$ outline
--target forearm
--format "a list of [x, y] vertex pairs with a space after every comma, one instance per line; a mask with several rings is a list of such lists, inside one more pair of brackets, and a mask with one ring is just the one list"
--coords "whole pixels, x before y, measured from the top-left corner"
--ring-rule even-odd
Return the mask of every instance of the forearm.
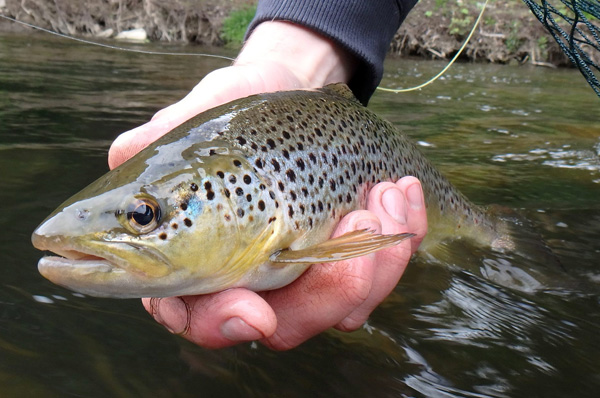
[[[348, 83], [355, 70], [356, 60], [350, 53], [335, 42], [316, 32], [299, 25], [282, 21], [270, 21], [262, 23], [254, 29], [236, 60], [234, 65], [242, 66], [246, 65], [278, 67], [291, 71], [297, 79], [291, 85], [301, 88], [316, 88], [332, 83], [343, 82]], [[291, 89], [289, 82], [282, 82], [282, 89]]]
[[[266, 22], [275, 21], [289, 21], [305, 27], [331, 40], [354, 57], [354, 69], [347, 82], [354, 93], [363, 104], [367, 103], [383, 75], [383, 62], [391, 41], [396, 31], [416, 2], [416, 0], [316, 0], [259, 0], [256, 16], [248, 28], [251, 34]], [[288, 41], [285, 45], [298, 45]]]

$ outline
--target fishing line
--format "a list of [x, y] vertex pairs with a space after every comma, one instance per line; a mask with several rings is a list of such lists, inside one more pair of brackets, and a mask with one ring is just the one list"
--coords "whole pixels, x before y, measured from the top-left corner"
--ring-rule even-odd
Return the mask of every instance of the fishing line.
[[403, 89], [393, 89], [381, 87], [377, 87], [377, 91], [378, 90], [386, 92], [399, 93], [408, 92], [418, 90], [422, 88], [427, 86], [432, 83], [444, 74], [452, 65], [461, 54], [470, 40], [476, 29], [483, 15], [489, 0], [486, 0], [482, 7], [481, 11], [473, 26], [473, 27], [459, 50], [456, 54], [446, 66], [436, 75], [429, 80], [424, 83], [414, 87]]
[[[217, 58], [233, 61], [235, 59], [225, 56], [201, 53], [184, 53], [162, 52], [134, 49], [116, 46], [92, 41], [67, 35], [28, 23], [0, 14], [0, 17], [19, 24], [54, 35], [86, 44], [117, 50], [144, 54], [157, 55], [180, 56], [197, 56]], [[382, 87], [377, 87], [377, 90], [388, 92], [397, 93], [408, 92], [418, 90], [429, 85], [435, 81], [445, 73], [449, 69], [462, 53], [466, 46], [469, 42], [481, 20], [485, 10], [488, 4], [489, 0], [485, 0], [480, 13], [474, 24], [472, 29], [459, 50], [447, 65], [436, 75], [424, 83], [414, 87], [403, 89], [393, 89]]]
[[230, 61], [234, 61], [234, 59], [230, 57], [219, 55], [199, 53], [189, 53], [183, 52], [179, 53], [173, 52], [163, 52], [128, 48], [111, 45], [92, 41], [67, 35], [25, 22], [0, 14], [0, 17], [13, 22], [38, 30], [63, 38], [72, 40], [86, 44], [93, 45], [110, 49], [144, 54], [155, 55], [180, 56], [197, 56], [224, 59]]

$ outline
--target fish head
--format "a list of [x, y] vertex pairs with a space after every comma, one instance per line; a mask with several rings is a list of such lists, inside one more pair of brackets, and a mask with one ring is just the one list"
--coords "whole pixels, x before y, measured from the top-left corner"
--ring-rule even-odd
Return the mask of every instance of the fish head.
[[[251, 194], [257, 199], [268, 194], [259, 188], [263, 184], [245, 184], [243, 179], [258, 177], [239, 165], [246, 160], [231, 154], [227, 149], [204, 149], [193, 156], [168, 156], [169, 162], [156, 162], [156, 155], [161, 150], [155, 149], [152, 156], [135, 157], [118, 168], [111, 171], [65, 202], [34, 231], [32, 239], [35, 248], [54, 252], [59, 256], [46, 256], [39, 261], [38, 268], [43, 276], [57, 284], [85, 294], [101, 297], [160, 297], [214, 292], [229, 287], [247, 271], [240, 259], [244, 247], [252, 245], [252, 236], [264, 236], [266, 223], [260, 217], [252, 218], [249, 210]], [[221, 152], [215, 156], [198, 156], [200, 152], [213, 154]]]

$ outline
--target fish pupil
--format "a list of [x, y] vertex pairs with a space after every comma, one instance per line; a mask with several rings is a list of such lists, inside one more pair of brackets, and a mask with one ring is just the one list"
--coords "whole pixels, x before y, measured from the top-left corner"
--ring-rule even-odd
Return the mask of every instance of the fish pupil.
[[155, 218], [155, 212], [152, 207], [147, 204], [143, 203], [138, 205], [135, 209], [127, 214], [128, 219], [135, 221], [138, 225], [145, 226], [151, 223]]

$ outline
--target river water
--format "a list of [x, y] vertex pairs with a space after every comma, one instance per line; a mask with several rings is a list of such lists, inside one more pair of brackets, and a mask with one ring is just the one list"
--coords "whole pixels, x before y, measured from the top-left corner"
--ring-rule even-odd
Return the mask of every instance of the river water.
[[[0, 385], [1, 397], [252, 397], [349, 397], [596, 397], [600, 388], [600, 301], [600, 201], [600, 128], [599, 101], [576, 71], [520, 67], [463, 64], [452, 67], [445, 77], [424, 90], [405, 94], [376, 93], [369, 106], [415, 139], [430, 159], [472, 200], [480, 204], [499, 204], [515, 209], [530, 220], [562, 264], [541, 269], [537, 259], [499, 257], [491, 252], [461, 243], [447, 249], [455, 254], [442, 263], [423, 256], [415, 258], [395, 291], [372, 315], [367, 325], [356, 333], [327, 332], [288, 352], [274, 352], [253, 343], [216, 351], [204, 350], [168, 333], [147, 315], [138, 300], [95, 299], [78, 295], [47, 282], [37, 273], [36, 264], [41, 254], [30, 245], [30, 233], [58, 204], [106, 171], [106, 150], [119, 133], [144, 122], [158, 109], [182, 97], [207, 71], [226, 65], [224, 61], [192, 57], [153, 56], [114, 51], [35, 34], [0, 36]], [[383, 84], [390, 87], [417, 85], [442, 69], [443, 63], [389, 59]], [[147, 45], [153, 50], [191, 51], [186, 47]]]

